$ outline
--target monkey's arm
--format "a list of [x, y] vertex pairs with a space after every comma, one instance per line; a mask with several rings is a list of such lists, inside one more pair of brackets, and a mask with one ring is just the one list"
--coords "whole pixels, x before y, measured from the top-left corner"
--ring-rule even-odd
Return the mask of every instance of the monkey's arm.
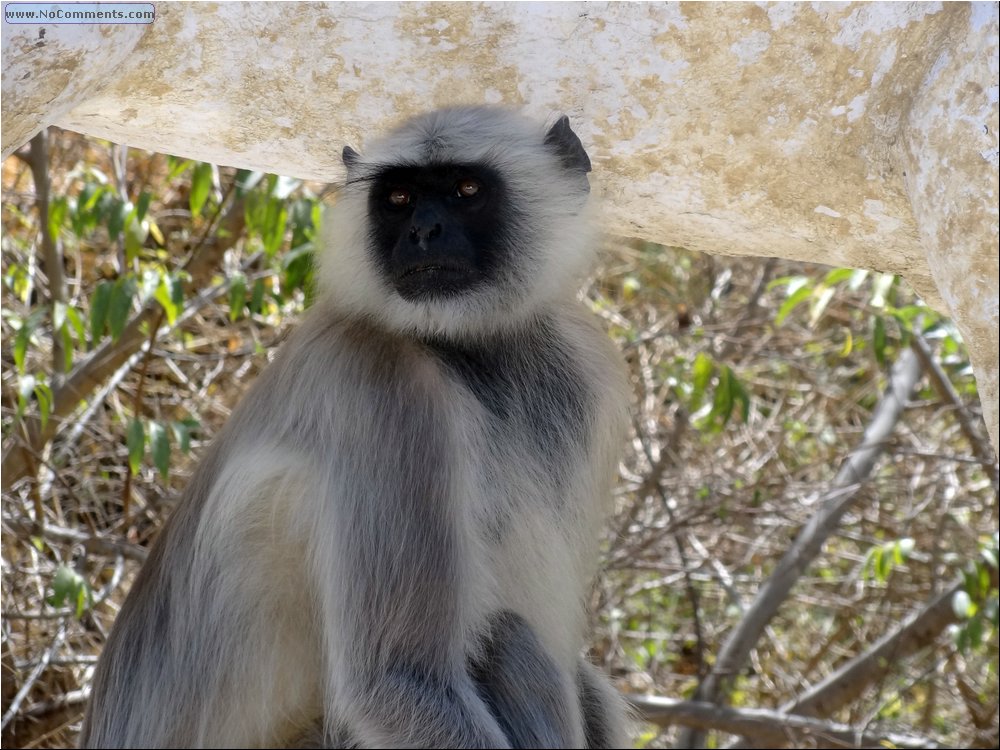
[[628, 712], [625, 702], [600, 670], [581, 657], [570, 692], [579, 699], [583, 726], [583, 746], [575, 726], [578, 716], [568, 709], [567, 695], [561, 672], [525, 619], [510, 610], [503, 610], [490, 617], [489, 638], [478, 657], [470, 663], [470, 671], [490, 711], [498, 720], [514, 748], [564, 748], [580, 746], [593, 749], [629, 747], [626, 717]]
[[470, 665], [470, 671], [492, 714], [498, 719], [514, 748], [568, 748], [579, 744], [579, 733], [576, 729], [577, 714], [569, 709], [569, 702], [576, 688], [566, 685], [563, 673], [547, 653], [529, 624], [515, 612], [503, 609], [490, 618], [489, 636], [480, 654]]

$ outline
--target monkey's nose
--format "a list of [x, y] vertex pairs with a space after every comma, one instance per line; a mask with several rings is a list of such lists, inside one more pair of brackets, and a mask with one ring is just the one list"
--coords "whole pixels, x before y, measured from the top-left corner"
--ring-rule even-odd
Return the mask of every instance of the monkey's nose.
[[438, 238], [442, 233], [442, 227], [440, 223], [435, 223], [432, 227], [426, 228], [415, 226], [411, 226], [409, 233], [409, 239], [412, 244], [418, 244]]

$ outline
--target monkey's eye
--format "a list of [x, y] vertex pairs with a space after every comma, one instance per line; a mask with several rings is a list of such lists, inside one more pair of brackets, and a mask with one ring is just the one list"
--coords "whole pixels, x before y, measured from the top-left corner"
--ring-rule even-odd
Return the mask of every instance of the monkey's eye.
[[388, 202], [395, 207], [403, 207], [407, 205], [411, 202], [411, 195], [408, 190], [401, 188], [395, 188], [389, 193]]
[[481, 186], [479, 182], [469, 177], [458, 182], [455, 193], [458, 198], [470, 198], [475, 196], [481, 191]]

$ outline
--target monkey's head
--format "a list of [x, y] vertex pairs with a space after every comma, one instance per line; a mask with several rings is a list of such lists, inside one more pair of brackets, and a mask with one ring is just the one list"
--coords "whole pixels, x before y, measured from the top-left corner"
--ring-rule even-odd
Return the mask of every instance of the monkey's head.
[[348, 181], [324, 221], [325, 244], [320, 277], [326, 296], [337, 309], [368, 315], [393, 330], [420, 335], [433, 334], [459, 339], [503, 330], [541, 312], [546, 305], [571, 298], [591, 260], [592, 246], [586, 212], [590, 160], [565, 116], [548, 129], [508, 110], [486, 106], [439, 110], [411, 120], [368, 147], [364, 156], [347, 146], [343, 153]]

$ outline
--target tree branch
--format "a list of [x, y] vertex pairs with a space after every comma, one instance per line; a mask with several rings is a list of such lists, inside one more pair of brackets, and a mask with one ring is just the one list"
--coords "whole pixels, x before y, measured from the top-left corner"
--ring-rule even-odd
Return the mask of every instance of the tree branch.
[[699, 701], [685, 701], [651, 696], [627, 695], [627, 700], [643, 720], [662, 726], [679, 724], [702, 732], [713, 730], [734, 734], [765, 738], [778, 734], [784, 741], [803, 747], [807, 742], [826, 747], [851, 748], [893, 746], [903, 748], [938, 748], [937, 744], [924, 737], [856, 729], [848, 725], [798, 715], [763, 709], [736, 709]]
[[55, 373], [54, 384], [58, 383], [58, 378], [65, 370], [65, 356], [61, 334], [55, 328], [56, 306], [64, 301], [65, 297], [63, 259], [61, 249], [54, 239], [50, 230], [49, 129], [44, 128], [31, 139], [28, 161], [32, 172], [35, 190], [35, 201], [38, 215], [41, 251], [47, 282], [47, 295], [50, 306], [49, 317], [51, 327], [53, 373]]
[[[906, 349], [900, 355], [890, 373], [888, 386], [874, 412], [860, 444], [844, 463], [821, 500], [819, 509], [807, 523], [760, 590], [744, 616], [723, 645], [713, 669], [700, 684], [694, 696], [697, 700], [715, 703], [724, 695], [733, 676], [741, 670], [765, 628], [789, 594], [792, 587], [819, 553], [825, 540], [834, 532], [840, 520], [853, 503], [859, 490], [870, 475], [904, 409], [922, 372], [920, 359], [912, 349]], [[678, 746], [684, 748], [702, 747], [704, 743], [703, 732], [689, 730], [681, 733]]]

